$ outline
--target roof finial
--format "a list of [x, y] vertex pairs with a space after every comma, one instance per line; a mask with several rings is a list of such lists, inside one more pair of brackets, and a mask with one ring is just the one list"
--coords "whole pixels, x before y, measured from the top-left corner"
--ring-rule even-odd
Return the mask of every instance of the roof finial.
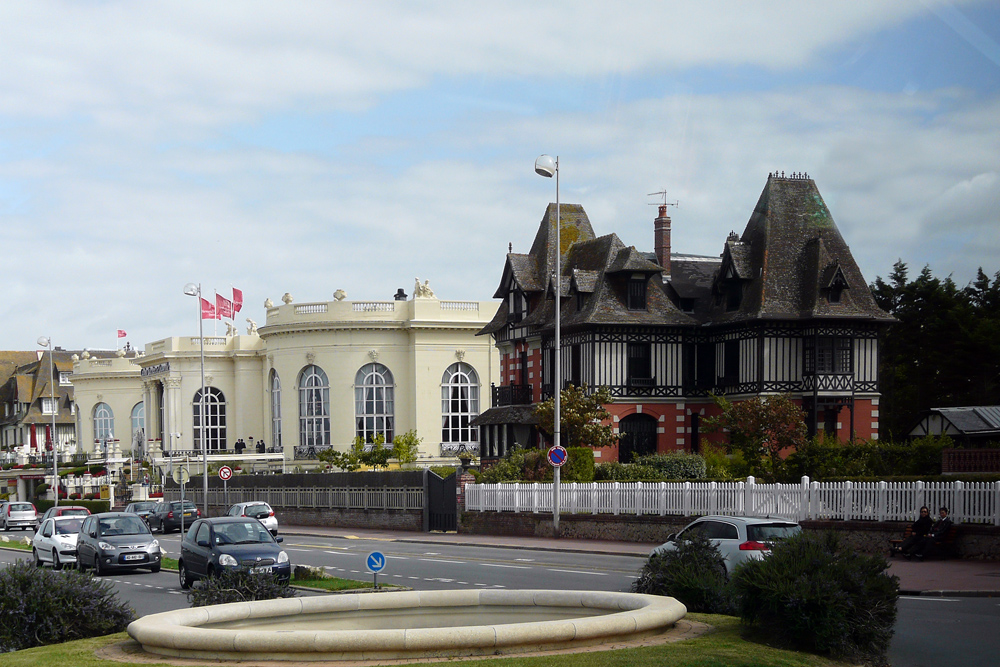
[[509, 242], [508, 247], [508, 253], [512, 253], [512, 242]]

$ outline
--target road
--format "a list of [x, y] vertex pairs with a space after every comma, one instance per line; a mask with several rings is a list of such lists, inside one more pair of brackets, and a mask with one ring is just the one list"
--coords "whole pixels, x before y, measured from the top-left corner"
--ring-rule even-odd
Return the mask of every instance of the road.
[[[387, 565], [378, 578], [379, 583], [396, 584], [419, 590], [487, 588], [626, 591], [645, 560], [639, 557], [523, 549], [368, 540], [349, 540], [287, 535], [283, 543], [293, 563], [320, 566], [334, 576], [371, 581], [365, 562], [368, 553], [379, 551], [386, 555]], [[1000, 652], [1000, 600], [987, 598], [902, 597], [899, 602], [896, 632], [890, 652], [891, 663], [897, 667], [941, 667], [994, 664]], [[118, 573], [105, 577], [123, 599], [129, 601], [140, 616], [189, 606], [179, 586], [176, 573], [164, 571], [154, 574], [143, 570], [132, 573]], [[179, 550], [179, 534], [156, 535], [167, 555], [175, 558]], [[29, 553], [0, 550], [0, 563], [30, 557]]]

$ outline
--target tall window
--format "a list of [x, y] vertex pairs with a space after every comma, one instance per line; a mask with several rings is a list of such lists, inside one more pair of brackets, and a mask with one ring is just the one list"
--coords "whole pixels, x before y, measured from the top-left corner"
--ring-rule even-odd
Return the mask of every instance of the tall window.
[[131, 413], [131, 433], [134, 440], [137, 433], [144, 432], [145, 428], [144, 403], [140, 401], [133, 406]]
[[852, 340], [848, 337], [821, 336], [816, 338], [807, 338], [804, 342], [805, 359], [804, 364], [804, 371], [806, 375], [819, 374], [849, 374], [853, 371], [852, 362]]
[[478, 428], [469, 425], [470, 421], [479, 414], [479, 380], [475, 370], [468, 364], [459, 362], [449, 366], [444, 373], [442, 380], [442, 443], [468, 444], [478, 443]]
[[50, 397], [42, 397], [42, 413], [46, 415], [51, 415], [56, 413], [57, 409], [58, 401]]
[[300, 446], [307, 447], [326, 447], [330, 445], [330, 425], [329, 382], [327, 376], [323, 370], [317, 366], [311, 365], [302, 370], [299, 381], [299, 402]]
[[103, 441], [114, 438], [114, 415], [113, 411], [109, 405], [103, 402], [95, 405], [93, 413], [94, 440]]
[[226, 449], [226, 407], [223, 393], [215, 387], [206, 387], [204, 404], [205, 418], [203, 423], [201, 415], [201, 388], [195, 393], [193, 409], [194, 419], [194, 440], [197, 449], [202, 450], [202, 438], [203, 432], [208, 451], [217, 451]]
[[629, 310], [645, 310], [647, 307], [647, 281], [645, 276], [633, 276], [628, 283], [628, 302], [627, 306]]
[[652, 386], [651, 346], [649, 343], [630, 343], [627, 343], [627, 381], [630, 386]]
[[281, 388], [279, 376], [272, 368], [270, 382], [271, 397], [270, 401], [271, 409], [271, 442], [277, 451], [282, 451], [281, 438]]
[[355, 396], [356, 434], [366, 442], [371, 442], [379, 434], [383, 435], [387, 444], [393, 439], [393, 394], [394, 390], [393, 377], [388, 368], [381, 364], [373, 363], [362, 366], [356, 374], [355, 383]]

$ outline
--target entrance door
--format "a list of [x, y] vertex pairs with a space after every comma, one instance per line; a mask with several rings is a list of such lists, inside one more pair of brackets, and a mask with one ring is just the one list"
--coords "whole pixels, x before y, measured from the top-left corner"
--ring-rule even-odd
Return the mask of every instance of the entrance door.
[[427, 492], [428, 531], [457, 531], [457, 475], [453, 473], [443, 479], [432, 471], [428, 471], [427, 478]]
[[657, 421], [654, 417], [643, 414], [635, 414], [627, 416], [619, 422], [619, 463], [630, 463], [637, 457], [656, 453], [657, 427]]

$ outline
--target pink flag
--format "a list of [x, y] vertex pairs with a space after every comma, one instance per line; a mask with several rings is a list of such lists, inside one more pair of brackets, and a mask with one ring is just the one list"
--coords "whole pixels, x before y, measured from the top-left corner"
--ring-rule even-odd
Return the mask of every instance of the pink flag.
[[216, 293], [216, 310], [218, 319], [228, 318], [232, 319], [234, 315], [234, 303]]
[[117, 337], [120, 338], [124, 338], [128, 335], [127, 334], [125, 330], [118, 329], [117, 332]]
[[212, 303], [201, 297], [202, 319], [219, 319], [216, 312], [215, 308]]
[[243, 292], [235, 287], [232, 289], [233, 295], [232, 306], [233, 314], [240, 312], [243, 304]]

